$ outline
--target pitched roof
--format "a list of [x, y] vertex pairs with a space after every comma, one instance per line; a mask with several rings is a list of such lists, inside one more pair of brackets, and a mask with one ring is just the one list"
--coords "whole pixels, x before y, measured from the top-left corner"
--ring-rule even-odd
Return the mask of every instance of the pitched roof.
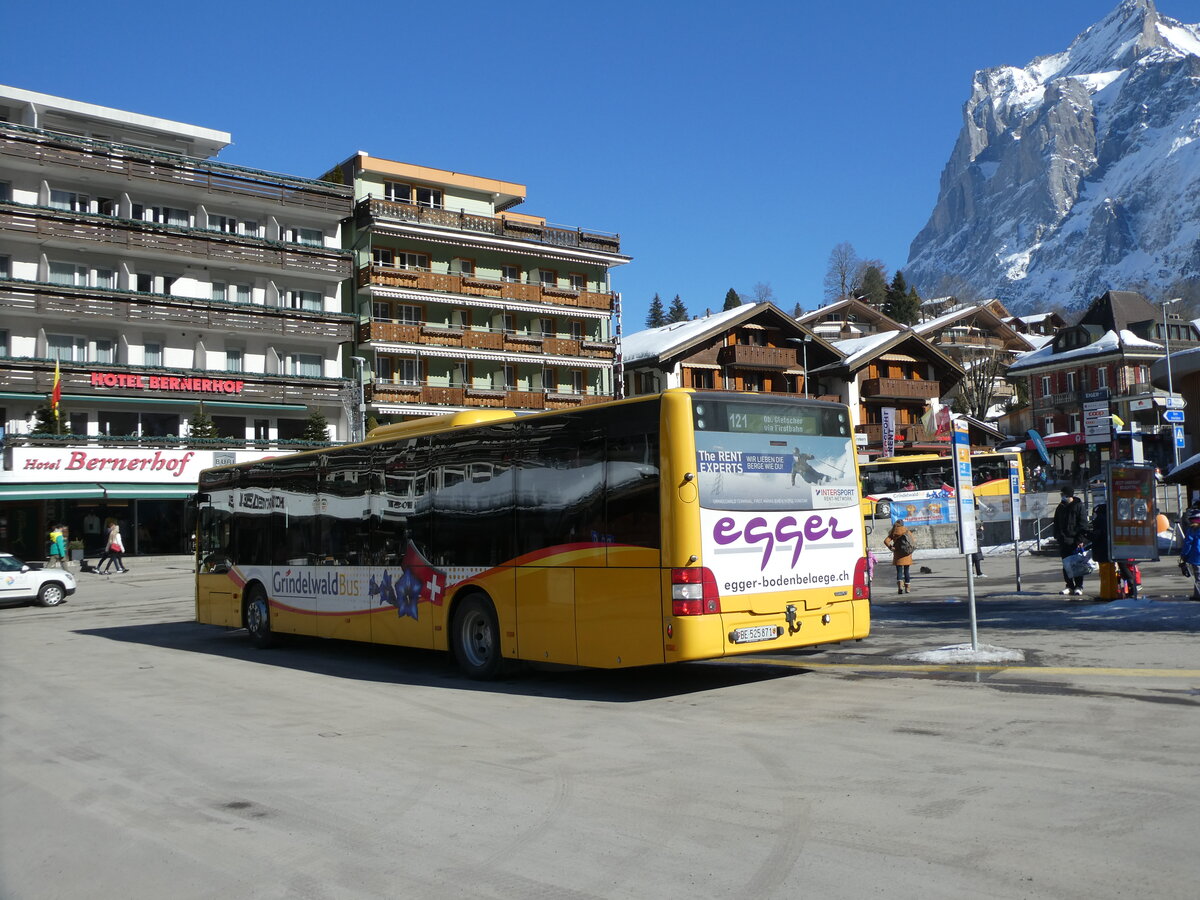
[[781, 326], [793, 328], [798, 335], [810, 335], [813, 345], [824, 350], [828, 358], [840, 358], [841, 354], [830, 342], [816, 335], [768, 301], [747, 304], [694, 319], [644, 330], [621, 338], [622, 360], [626, 366], [647, 360], [662, 361], [677, 355], [718, 336], [739, 324], [757, 316], [766, 315], [778, 319]]
[[1066, 360], [1076, 360], [1130, 350], [1144, 352], [1163, 351], [1162, 345], [1142, 339], [1127, 330], [1117, 332], [1110, 330], [1095, 341], [1084, 346], [1055, 353], [1053, 344], [1048, 344], [1040, 349], [1023, 355], [1009, 366], [1009, 373], [1035, 368], [1039, 366]]

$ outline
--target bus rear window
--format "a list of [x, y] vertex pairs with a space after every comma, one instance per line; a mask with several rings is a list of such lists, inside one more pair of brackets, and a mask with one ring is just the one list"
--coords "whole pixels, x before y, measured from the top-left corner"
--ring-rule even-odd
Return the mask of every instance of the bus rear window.
[[700, 505], [712, 509], [802, 510], [847, 507], [858, 503], [854, 442], [846, 408], [791, 401], [774, 402], [705, 396], [693, 396], [693, 415]]

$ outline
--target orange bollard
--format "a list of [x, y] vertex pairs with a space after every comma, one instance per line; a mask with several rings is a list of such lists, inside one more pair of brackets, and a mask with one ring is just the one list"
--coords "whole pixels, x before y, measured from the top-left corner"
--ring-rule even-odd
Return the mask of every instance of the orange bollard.
[[1100, 581], [1100, 599], [1108, 601], [1117, 600], [1117, 588], [1119, 573], [1117, 563], [1100, 563], [1098, 572]]

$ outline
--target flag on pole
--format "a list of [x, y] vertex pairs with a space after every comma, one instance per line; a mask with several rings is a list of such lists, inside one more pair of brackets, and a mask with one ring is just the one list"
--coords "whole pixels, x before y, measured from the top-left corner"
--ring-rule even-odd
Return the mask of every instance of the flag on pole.
[[60, 413], [61, 385], [60, 364], [57, 358], [56, 363], [55, 373], [51, 397], [51, 405], [55, 418], [57, 424]]

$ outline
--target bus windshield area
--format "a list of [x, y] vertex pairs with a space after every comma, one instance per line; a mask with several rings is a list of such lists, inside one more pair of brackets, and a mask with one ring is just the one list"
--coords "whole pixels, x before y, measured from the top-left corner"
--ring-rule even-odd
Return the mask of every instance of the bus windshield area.
[[847, 412], [844, 407], [698, 396], [692, 399], [699, 497], [702, 508], [728, 510], [806, 510], [848, 507], [858, 503], [854, 444]]

